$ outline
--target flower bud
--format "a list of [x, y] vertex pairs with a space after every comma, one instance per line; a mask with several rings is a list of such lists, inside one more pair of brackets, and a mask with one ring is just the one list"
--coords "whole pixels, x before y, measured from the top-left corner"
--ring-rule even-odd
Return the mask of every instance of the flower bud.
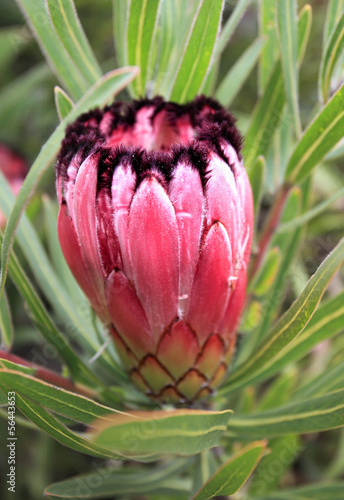
[[158, 99], [137, 101], [131, 104], [116, 102], [102, 110], [97, 109], [81, 116], [67, 130], [57, 164], [57, 189], [60, 206], [58, 221], [58, 235], [64, 255], [75, 277], [89, 299], [95, 311], [109, 327], [120, 356], [134, 383], [148, 394], [162, 402], [188, 402], [209, 395], [224, 377], [235, 346], [236, 331], [245, 296], [247, 267], [250, 253], [253, 224], [252, 194], [248, 178], [240, 158], [241, 138], [235, 126], [233, 117], [214, 101], [203, 96], [184, 106]]
[[[2, 143], [0, 143], [0, 170], [6, 179], [9, 183], [14, 195], [17, 195], [20, 189], [28, 171], [28, 166], [25, 160], [21, 156], [10, 149], [9, 147]], [[0, 211], [0, 229], [4, 229], [6, 222], [6, 218], [4, 214]]]

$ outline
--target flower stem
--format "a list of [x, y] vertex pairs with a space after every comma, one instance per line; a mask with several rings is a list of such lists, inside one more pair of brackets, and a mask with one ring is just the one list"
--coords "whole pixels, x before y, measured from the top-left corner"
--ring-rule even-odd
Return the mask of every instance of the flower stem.
[[288, 197], [292, 185], [287, 184], [283, 184], [278, 191], [274, 202], [271, 208], [258, 242], [258, 251], [252, 261], [249, 273], [248, 281], [251, 282], [261, 265], [273, 235], [278, 226], [284, 206]]

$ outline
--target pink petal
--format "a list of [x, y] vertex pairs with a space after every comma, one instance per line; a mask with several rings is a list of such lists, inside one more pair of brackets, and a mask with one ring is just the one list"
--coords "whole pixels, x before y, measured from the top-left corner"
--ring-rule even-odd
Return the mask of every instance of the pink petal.
[[220, 158], [213, 153], [211, 159], [209, 166], [211, 174], [207, 184], [206, 193], [208, 204], [207, 218], [208, 228], [216, 221], [220, 221], [225, 227], [228, 233], [233, 255], [236, 255], [238, 243], [239, 231], [239, 223], [238, 194], [233, 173], [228, 165]]
[[111, 197], [107, 189], [103, 189], [97, 196], [97, 236], [102, 265], [107, 277], [111, 273], [113, 269], [120, 269], [122, 268], [120, 249], [118, 239], [115, 232], [113, 221], [113, 210]]
[[198, 170], [184, 164], [179, 164], [174, 173], [169, 188], [169, 194], [175, 210], [178, 225], [180, 260], [179, 291], [178, 309], [179, 317], [183, 318], [187, 310], [190, 299], [191, 287], [194, 279], [199, 253], [200, 240], [203, 216], [203, 205], [204, 203], [203, 190]]
[[134, 280], [138, 296], [145, 310], [154, 335], [157, 338], [177, 315], [178, 293], [178, 227], [173, 207], [162, 185], [152, 176], [142, 182], [133, 199], [129, 215], [129, 244]]
[[147, 318], [135, 291], [122, 272], [113, 271], [110, 275], [106, 283], [105, 292], [108, 310], [110, 314], [114, 327], [138, 358], [140, 358], [149, 353], [154, 353], [155, 349], [154, 342]]
[[132, 279], [132, 274], [129, 251], [128, 232], [129, 209], [134, 194], [136, 181], [136, 176], [132, 171], [129, 165], [127, 166], [119, 165], [116, 169], [113, 175], [111, 189], [113, 213], [113, 222], [115, 230], [119, 243], [121, 253], [123, 270], [126, 276], [130, 279]]
[[224, 339], [228, 341], [235, 332], [238, 326], [239, 321], [240, 317], [244, 304], [245, 300], [246, 288], [246, 270], [243, 268], [239, 271], [237, 280], [233, 284], [235, 288], [230, 297], [227, 305], [226, 310], [219, 329], [219, 333]]
[[90, 155], [81, 165], [75, 182], [74, 195], [74, 221], [75, 227], [81, 246], [81, 252], [90, 276], [94, 285], [101, 297], [104, 297], [104, 283], [105, 273], [102, 267], [96, 229], [96, 200], [97, 178], [97, 157]]
[[205, 239], [203, 248], [200, 257], [191, 294], [191, 300], [189, 310], [187, 314], [187, 321], [198, 336], [201, 346], [210, 334], [217, 332], [219, 324], [223, 316], [230, 293], [229, 279], [233, 272], [231, 246], [226, 230], [222, 224], [218, 222], [212, 225]]
[[64, 191], [63, 195], [66, 200], [70, 215], [74, 224], [75, 220], [74, 215], [74, 199], [75, 183], [78, 173], [80, 166], [80, 154], [76, 154], [72, 159], [67, 169], [68, 180], [65, 182], [62, 181], [62, 186], [63, 184]]
[[80, 286], [90, 301], [92, 306], [99, 315], [104, 318], [107, 314], [103, 304], [102, 299], [97, 289], [93, 285], [92, 281], [89, 274], [89, 270], [84, 260], [81, 250], [80, 244], [76, 233], [66, 204], [62, 204], [59, 211], [57, 225], [58, 235], [62, 251], [69, 267]]
[[242, 166], [237, 178], [237, 184], [239, 196], [239, 201], [241, 208], [241, 225], [239, 251], [239, 256], [238, 268], [243, 266], [247, 269], [250, 256], [252, 238], [253, 234], [254, 221], [253, 200], [251, 186], [245, 169]]

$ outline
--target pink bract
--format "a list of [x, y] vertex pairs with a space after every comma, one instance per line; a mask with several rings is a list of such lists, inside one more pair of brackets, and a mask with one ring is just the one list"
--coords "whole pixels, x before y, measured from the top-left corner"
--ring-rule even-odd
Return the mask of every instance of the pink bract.
[[116, 102], [102, 110], [97, 109], [81, 116], [67, 130], [57, 164], [57, 189], [60, 206], [58, 230], [62, 250], [73, 273], [98, 315], [108, 325], [123, 363], [135, 384], [149, 395], [162, 402], [189, 402], [207, 395], [223, 380], [235, 345], [236, 332], [245, 297], [246, 275], [250, 252], [253, 226], [253, 208], [251, 188], [240, 155], [241, 138], [235, 126], [233, 117], [215, 101], [201, 96], [184, 106], [158, 99], [136, 101], [131, 104]]

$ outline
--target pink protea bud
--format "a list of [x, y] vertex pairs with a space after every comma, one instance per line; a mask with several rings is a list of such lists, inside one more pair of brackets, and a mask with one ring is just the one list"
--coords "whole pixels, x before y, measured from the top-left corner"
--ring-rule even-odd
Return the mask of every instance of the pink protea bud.
[[[9, 183], [12, 190], [15, 195], [17, 195], [20, 189], [28, 171], [28, 166], [25, 160], [17, 153], [11, 150], [9, 147], [2, 143], [0, 143], [0, 170], [6, 179]], [[4, 214], [0, 211], [0, 229], [4, 228], [6, 224], [6, 218]]]
[[117, 102], [103, 110], [97, 109], [81, 116], [67, 131], [57, 163], [57, 188], [60, 205], [58, 224], [59, 239], [67, 262], [98, 315], [108, 324], [120, 356], [134, 383], [152, 397], [164, 402], [188, 402], [208, 395], [223, 379], [235, 345], [236, 329], [245, 298], [246, 274], [250, 251], [253, 225], [252, 193], [246, 173], [240, 159], [241, 138], [235, 126], [233, 117], [216, 102], [203, 96], [186, 105], [165, 102], [160, 98], [135, 102], [130, 105]]

